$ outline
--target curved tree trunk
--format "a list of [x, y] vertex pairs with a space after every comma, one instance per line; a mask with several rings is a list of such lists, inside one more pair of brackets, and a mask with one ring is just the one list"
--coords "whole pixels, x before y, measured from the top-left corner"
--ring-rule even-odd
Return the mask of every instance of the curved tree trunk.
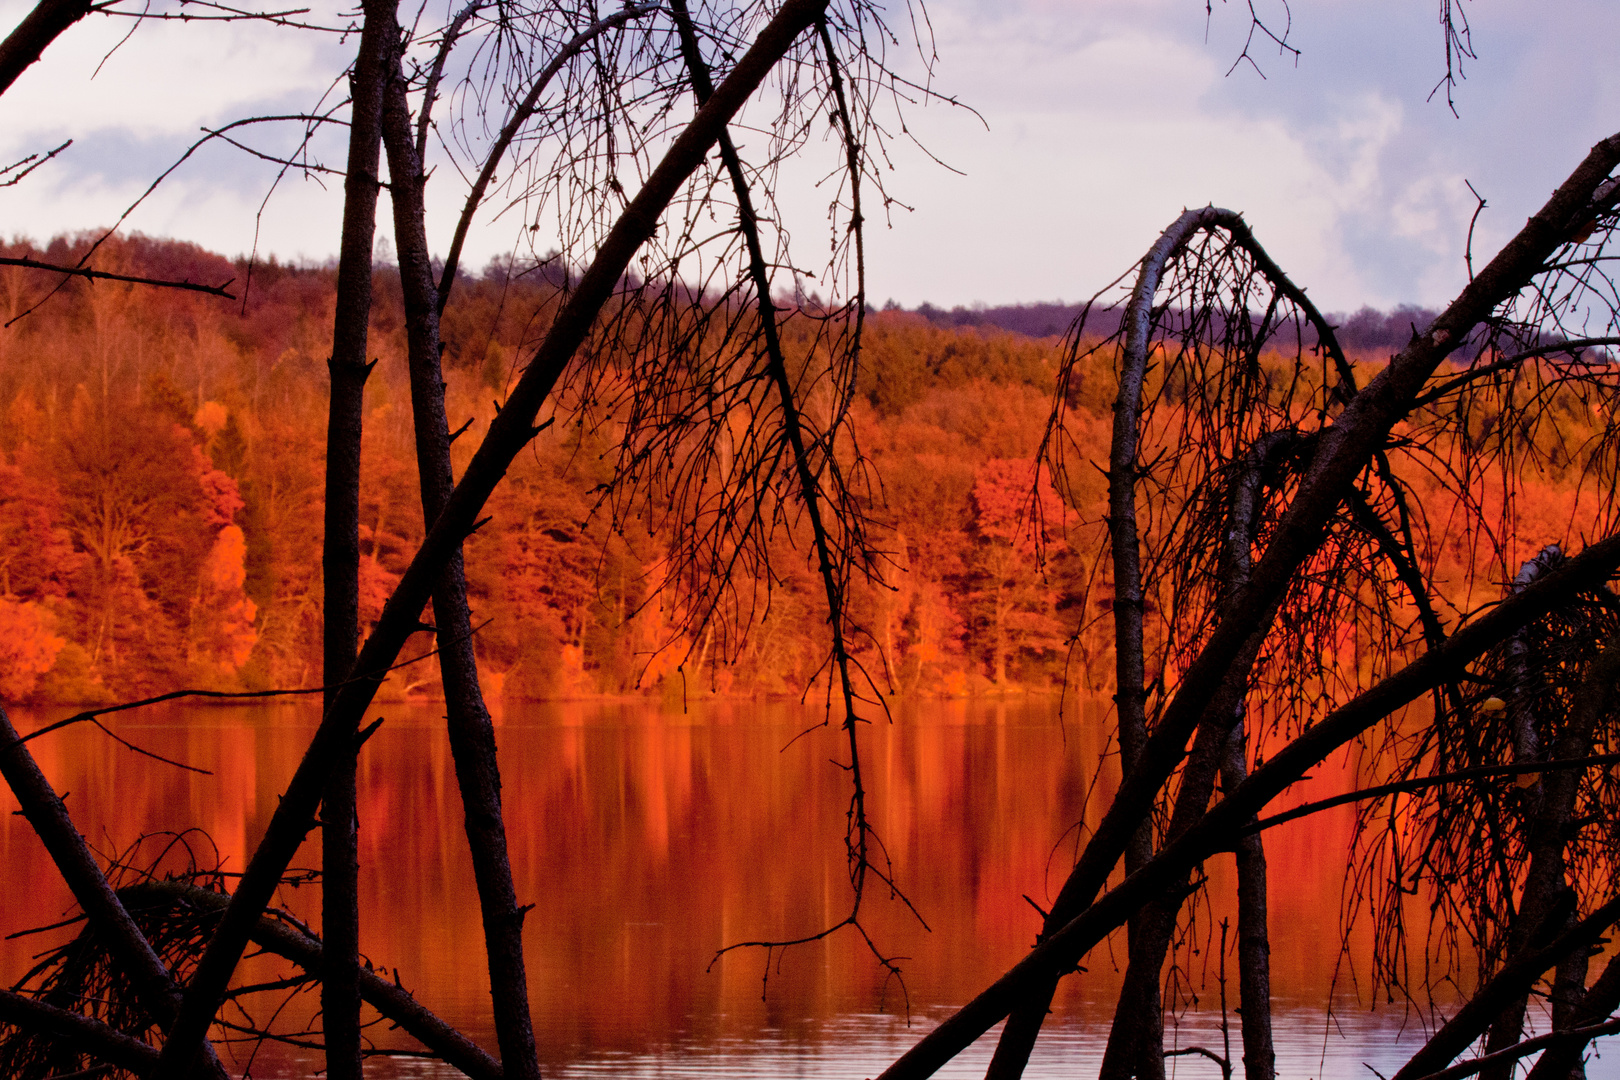
[[[1151, 1080], [1164, 1076], [1161, 973], [1188, 885], [1185, 878], [1141, 914], [1133, 924], [1128, 967], [1100, 1071], [1101, 1080], [1124, 1080], [1130, 1076]], [[1234, 743], [1241, 780], [1244, 701], [1248, 688], [1248, 671], [1261, 642], [1256, 634], [1252, 652], [1236, 666], [1199, 727], [1188, 764], [1184, 768], [1165, 843], [1180, 839], [1205, 814], [1218, 775], [1230, 767]], [[1267, 476], [1276, 458], [1288, 452], [1299, 441], [1295, 432], [1284, 430], [1261, 436], [1247, 452], [1228, 499], [1226, 543], [1221, 554], [1221, 582], [1219, 601], [1223, 614], [1230, 614], [1231, 598], [1246, 586]], [[1259, 932], [1264, 933], [1263, 897]], [[1258, 845], [1258, 835], [1247, 839]]]
[[[1267, 628], [1279, 601], [1301, 567], [1320, 544], [1323, 531], [1359, 475], [1375, 457], [1394, 424], [1407, 414], [1440, 364], [1503, 299], [1517, 293], [1545, 267], [1547, 259], [1599, 209], [1610, 207], [1615, 190], [1608, 176], [1620, 159], [1620, 133], [1598, 142], [1548, 201], [1422, 334], [1416, 334], [1322, 432], [1311, 460], [1247, 585], [1233, 598], [1234, 615], [1221, 619], [1193, 660], [1148, 740], [1140, 766], [1128, 774], [1061, 891], [1034, 953], [924, 1038], [881, 1075], [888, 1080], [926, 1077], [1010, 1013], [990, 1074], [996, 1077], [1020, 1077], [1058, 979], [1075, 964], [1102, 915], [1087, 918], [1094, 899], [1182, 756], [1186, 743], [1252, 635]], [[1144, 259], [1144, 273], [1160, 273], [1180, 234], [1218, 225], [1254, 256], [1262, 277], [1294, 293], [1238, 215], [1212, 207], [1183, 214]], [[1420, 671], [1438, 668], [1456, 674], [1441, 658], [1458, 654], [1454, 643], [1467, 627], [1424, 658], [1333, 713], [1345, 723]], [[1146, 886], [1146, 866], [1110, 896], [1132, 895]], [[1325, 737], [1313, 734], [1294, 741], [1301, 754]], [[1588, 553], [1610, 550], [1606, 540], [1592, 546]], [[1251, 793], [1261, 789], [1252, 780], [1244, 785]]]
[[[1202, 211], [1189, 211], [1164, 232], [1144, 259], [1127, 311], [1127, 334], [1121, 358], [1109, 460], [1109, 528], [1114, 585], [1113, 617], [1116, 661], [1115, 690], [1122, 782], [1138, 771], [1147, 739], [1141, 555], [1136, 510], [1139, 430], [1150, 333], [1152, 303], [1166, 265], [1202, 225]], [[1032, 989], [1030, 998], [1010, 1015], [986, 1074], [986, 1080], [1017, 1080], [1021, 1078], [1056, 989], [1056, 981]], [[1150, 815], [1142, 814], [1131, 830], [1123, 848], [1127, 876], [1141, 868], [1153, 854]], [[1137, 1017], [1142, 1029], [1162, 1032], [1157, 990], [1145, 996], [1137, 988], [1128, 1002], [1123, 996], [1119, 1007]], [[1043, 924], [1042, 938], [1073, 917], [1063, 893], [1070, 893], [1073, 874]], [[1132, 956], [1147, 927], [1134, 917], [1127, 931]], [[1105, 878], [1120, 853], [1114, 854], [1101, 874]]]

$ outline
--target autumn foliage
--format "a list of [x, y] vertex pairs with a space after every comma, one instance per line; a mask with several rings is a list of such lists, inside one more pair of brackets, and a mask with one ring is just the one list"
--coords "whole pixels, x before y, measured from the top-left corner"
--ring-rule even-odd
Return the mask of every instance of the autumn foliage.
[[[0, 700], [54, 702], [119, 700], [183, 686], [241, 689], [314, 685], [320, 673], [320, 534], [326, 389], [335, 275], [331, 268], [235, 264], [192, 246], [136, 236], [109, 242], [96, 257], [109, 270], [214, 282], [235, 278], [240, 302], [111, 283], [56, 282], [25, 269], [0, 270], [0, 311], [14, 321], [0, 333]], [[1106, 477], [1071, 469], [1060, 492], [1034, 461], [1050, 408], [1058, 343], [987, 328], [943, 328], [917, 315], [892, 310], [869, 317], [854, 428], [882, 483], [872, 509], [889, 562], [881, 581], [861, 582], [853, 604], [864, 662], [897, 695], [967, 694], [1079, 686], [1101, 690], [1107, 677]], [[818, 579], [799, 551], [775, 559], [769, 595], [741, 627], [711, 624], [695, 631], [659, 589], [668, 549], [659, 531], [614, 525], [603, 501], [615, 431], [560, 415], [516, 464], [467, 549], [479, 658], [491, 698], [517, 699], [627, 693], [801, 695], [814, 684], [828, 652]], [[378, 364], [366, 390], [360, 619], [373, 621], [421, 536], [399, 287], [391, 268], [379, 266], [370, 340]], [[555, 309], [558, 282], [493, 267], [457, 286], [443, 322], [451, 422], [471, 424], [454, 448], [468, 454]], [[1068, 424], [1106, 447], [1114, 376], [1100, 367], [1071, 382]], [[1456, 607], [1471, 602], [1470, 538], [1440, 530], [1437, 564], [1452, 560]], [[1548, 525], [1570, 518], [1556, 477], [1518, 495], [1519, 513], [1545, 504]], [[384, 694], [436, 695], [436, 666], [422, 663], [399, 671]], [[86, 240], [66, 237], [36, 256], [71, 263]], [[1423, 502], [1432, 521], [1455, 496], [1431, 480]], [[1559, 538], [1527, 521], [1521, 548]]]

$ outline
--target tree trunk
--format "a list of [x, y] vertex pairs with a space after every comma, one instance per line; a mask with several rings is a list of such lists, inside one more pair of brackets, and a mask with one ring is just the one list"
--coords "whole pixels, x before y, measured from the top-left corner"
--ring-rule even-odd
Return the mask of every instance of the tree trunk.
[[[1275, 1056], [1271, 1020], [1267, 878], [1267, 865], [1261, 833], [1255, 832], [1243, 836], [1236, 845], [1236, 868], [1238, 880], [1238, 951], [1244, 1072], [1247, 1080], [1275, 1080]], [[1223, 791], [1232, 792], [1247, 778], [1245, 726], [1241, 718], [1229, 734], [1220, 777]]]
[[[352, 110], [330, 373], [330, 390], [323, 539], [323, 660], [324, 708], [330, 712], [338, 698], [338, 687], [352, 672], [359, 645], [358, 602], [360, 465], [364, 386], [370, 371], [367, 354], [383, 89], [397, 44], [396, 0], [368, 0], [351, 83]], [[326, 945], [321, 997], [328, 1080], [358, 1080], [363, 1071], [360, 1036], [358, 866], [355, 772], [356, 747], [346, 740], [333, 747], [334, 762], [322, 799], [322, 929]]]
[[[1597, 979], [1567, 1014], [1566, 1029], [1584, 1027], [1602, 1022], [1620, 1007], [1620, 955], [1610, 959]], [[1525, 1080], [1564, 1080], [1584, 1073], [1583, 1056], [1586, 1040], [1559, 1044], [1548, 1048], [1529, 1073]]]
[[[1540, 782], [1518, 790], [1524, 806], [1530, 863], [1517, 912], [1507, 938], [1510, 955], [1525, 949], [1531, 933], [1547, 916], [1558, 896], [1568, 889], [1564, 849], [1582, 775], [1578, 770], [1557, 770], [1546, 772]], [[1549, 758], [1567, 760], [1584, 757], [1591, 752], [1594, 730], [1605, 708], [1608, 693], [1620, 669], [1620, 642], [1610, 642], [1593, 662], [1572, 705], [1568, 722], [1550, 748]], [[1515, 727], [1515, 761], [1532, 761], [1541, 759], [1539, 728], [1550, 727], [1545, 721], [1538, 725], [1533, 703], [1542, 695], [1537, 694], [1536, 658], [1523, 655], [1523, 638], [1517, 638], [1508, 646], [1515, 657], [1509, 714]], [[1485, 1048], [1486, 1055], [1504, 1050], [1521, 1040], [1529, 993], [1507, 1004], [1488, 1032]], [[1553, 546], [1525, 564], [1513, 582], [1513, 589], [1521, 590], [1561, 560], [1561, 552]], [[1515, 1065], [1509, 1060], [1482, 1069], [1481, 1080], [1511, 1080]], [[1584, 987], [1584, 961], [1579, 976]]]
[[[1552, 1031], [1565, 1031], [1584, 1025], [1577, 1021], [1585, 994], [1590, 955], [1587, 950], [1577, 950], [1564, 958], [1557, 966], [1551, 993]], [[1585, 1080], [1584, 1062], [1577, 1059], [1558, 1080]]]
[[[1275, 1056], [1271, 1026], [1269, 948], [1266, 863], [1262, 838], [1256, 831], [1239, 838], [1235, 850], [1238, 885], [1238, 945], [1242, 1040], [1246, 1080], [1274, 1080]], [[1295, 451], [1301, 436], [1289, 428], [1262, 435], [1250, 448], [1229, 497], [1226, 539], [1221, 560], [1221, 603], [1224, 614], [1229, 614], [1233, 598], [1247, 585], [1252, 567], [1252, 550], [1258, 536], [1266, 486], [1278, 460]], [[1240, 701], [1224, 745], [1220, 767], [1223, 791], [1235, 791], [1247, 777], [1246, 708]]]
[[92, 10], [91, 0], [43, 0], [0, 44], [0, 94], [4, 93], [28, 66], [36, 62], [50, 43]]
[[[1280, 750], [1206, 815], [1183, 840], [1168, 846], [1139, 872], [1094, 901], [1082, 891], [1101, 889], [1101, 859], [1086, 852], [1066, 886], [1085, 899], [1072, 907], [1074, 914], [1021, 961], [931, 1031], [880, 1075], [879, 1080], [919, 1080], [930, 1076], [1021, 1005], [1038, 989], [1052, 984], [1135, 911], [1203, 859], [1231, 847], [1233, 835], [1259, 810], [1328, 756], [1383, 719], [1466, 671], [1466, 667], [1527, 623], [1546, 614], [1575, 595], [1607, 580], [1620, 564], [1620, 535], [1600, 540], [1542, 580], [1459, 629], [1441, 644], [1338, 708]], [[1170, 756], [1172, 744], [1158, 731], [1150, 741], [1150, 755]], [[1143, 797], [1123, 790], [1108, 813], [1111, 817], [1121, 804], [1134, 804]], [[1121, 824], [1110, 827], [1106, 816], [1097, 833], [1112, 828], [1116, 852]]]
[[[1137, 915], [1129, 948], [1129, 962], [1099, 1074], [1100, 1080], [1121, 1080], [1133, 1076], [1143, 1079], [1164, 1076], [1161, 986], [1161, 973], [1191, 876], [1185, 872], [1175, 883]], [[1199, 727], [1191, 754], [1181, 776], [1181, 784], [1166, 835], [1167, 846], [1184, 837], [1204, 815], [1215, 786], [1234, 717], [1239, 716], [1247, 683], [1246, 675], [1235, 678], [1212, 703], [1207, 720]], [[1257, 652], [1260, 642], [1258, 634], [1253, 643]]]
[[[1519, 292], [1543, 268], [1548, 257], [1590, 218], [1594, 200], [1620, 158], [1620, 133], [1599, 142], [1547, 202], [1431, 325], [1397, 354], [1322, 433], [1296, 495], [1278, 523], [1248, 583], [1233, 599], [1234, 615], [1221, 619], [1189, 667], [1149, 739], [1140, 769], [1130, 771], [1070, 876], [1047, 922], [1072, 941], [1083, 936], [1073, 927], [1102, 887], [1135, 830], [1145, 822], [1162, 783], [1170, 775], [1196, 725], [1251, 635], [1265, 626], [1300, 567], [1319, 546], [1327, 522], [1441, 362], [1500, 301]], [[1049, 960], [1029, 963], [1017, 979], [1010, 974], [925, 1038], [882, 1075], [889, 1078], [926, 1076], [965, 1046], [1005, 1015], [1003, 993], [1019, 994], [991, 1066], [990, 1077], [1020, 1077], [1064, 966]], [[1146, 319], [1152, 303], [1141, 304], [1142, 280], [1161, 271], [1171, 252], [1195, 229], [1220, 227], [1249, 252], [1279, 291], [1288, 286], [1239, 215], [1211, 207], [1185, 213], [1148, 252], [1127, 319]], [[1120, 679], [1122, 695], [1142, 684]], [[1115, 528], [1116, 501], [1111, 494], [1110, 527]], [[1067, 960], [1066, 949], [1050, 952]]]
[[[522, 946], [523, 910], [516, 898], [505, 832], [495, 734], [479, 682], [462, 555], [458, 547], [451, 555], [434, 588], [433, 605], [450, 740], [479, 897], [491, 981], [495, 1028], [505, 1075], [513, 1080], [538, 1080], [539, 1074]], [[389, 82], [383, 116], [384, 139], [388, 154], [397, 251], [405, 306], [414, 427], [424, 522], [429, 529], [444, 509], [454, 485], [440, 351], [439, 306], [426, 237], [424, 194], [426, 180], [413, 139], [404, 77], [396, 68]]]

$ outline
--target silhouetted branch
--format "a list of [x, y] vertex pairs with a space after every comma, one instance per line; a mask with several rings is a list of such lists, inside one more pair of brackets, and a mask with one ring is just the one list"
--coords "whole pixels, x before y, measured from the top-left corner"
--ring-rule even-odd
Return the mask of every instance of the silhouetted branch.
[[[363, 677], [389, 666], [409, 635], [440, 577], [513, 459], [534, 436], [536, 415], [642, 244], [652, 235], [665, 208], [712, 148], [721, 130], [824, 8], [824, 0], [787, 0], [712, 96], [680, 134], [604, 240], [594, 261], [558, 311], [547, 334], [473, 456], [446, 505], [402, 577], [356, 662], [355, 672]], [[282, 797], [187, 990], [185, 1005], [167, 1040], [156, 1078], [178, 1080], [200, 1045], [255, 924], [311, 821], [338, 746], [350, 739], [374, 692], [374, 684], [361, 689], [346, 688], [328, 711]]]
[[1549, 1045], [1530, 1071], [1526, 1080], [1567, 1080], [1580, 1064], [1587, 1040], [1576, 1035], [1580, 1028], [1604, 1025], [1620, 1004], [1620, 958], [1611, 957], [1601, 974], [1568, 1011], [1568, 1028], [1555, 1028], [1554, 1034], [1565, 1034], [1570, 1038]]
[[442, 33], [439, 45], [435, 51], [424, 86], [422, 103], [417, 120], [416, 152], [418, 160], [425, 160], [433, 108], [438, 98], [438, 88], [449, 54], [459, 39], [465, 25], [487, 1], [473, 0], [456, 14]]
[[577, 34], [556, 54], [541, 72], [525, 97], [514, 109], [488, 152], [482, 169], [472, 185], [456, 227], [438, 284], [439, 309], [441, 316], [453, 286], [463, 245], [472, 220], [482, 203], [489, 184], [512, 142], [538, 109], [541, 97], [554, 76], [572, 59], [602, 34], [659, 9], [657, 4], [627, 5], [614, 14], [593, 23]]
[[1529, 623], [1593, 584], [1607, 580], [1620, 566], [1620, 537], [1611, 537], [1594, 544], [1545, 577], [1452, 634], [1447, 641], [1339, 707], [1281, 749], [1224, 798], [1179, 841], [1162, 849], [1146, 867], [1109, 891], [1028, 954], [998, 980], [931, 1031], [880, 1075], [879, 1080], [918, 1080], [930, 1076], [1006, 1016], [1036, 986], [1073, 967], [1092, 948], [1179, 875], [1216, 852], [1228, 850], [1243, 823], [1330, 754], [1391, 714], [1463, 672], [1467, 665]]
[[[501, 1063], [413, 998], [402, 986], [364, 967], [358, 974], [358, 989], [363, 1000], [438, 1057], [475, 1080], [503, 1080]], [[216, 919], [230, 902], [228, 894], [175, 879], [129, 885], [119, 892], [132, 911], [145, 915], [172, 909], [194, 911]], [[290, 923], [283, 912], [263, 914], [252, 931], [252, 941], [261, 948], [292, 961], [310, 977], [320, 978], [324, 971], [324, 942]]]
[[232, 282], [228, 281], [221, 285], [214, 286], [186, 281], [150, 278], [96, 270], [86, 266], [66, 266], [48, 263], [26, 257], [0, 257], [0, 266], [16, 266], [93, 280], [108, 280], [202, 293], [228, 299], [237, 299], [234, 295], [226, 291]]
[[[324, 25], [297, 20], [292, 17], [310, 14], [311, 8], [296, 8], [272, 11], [253, 11], [206, 0], [183, 0], [182, 10], [178, 12], [153, 11], [144, 9], [138, 11], [119, 8], [114, 2], [96, 2], [95, 11], [100, 14], [127, 18], [140, 22], [150, 21], [165, 22], [263, 22], [286, 28], [341, 34], [353, 31], [353, 26]], [[215, 14], [194, 14], [191, 8], [200, 8]]]
[[32, 65], [58, 36], [93, 10], [92, 0], [42, 0], [0, 44], [0, 95], [7, 90], [28, 66]]
[[1440, 0], [1440, 19], [1446, 68], [1445, 74], [1431, 91], [1430, 99], [1443, 88], [1445, 92], [1446, 102], [1454, 116], [1458, 115], [1453, 97], [1456, 84], [1465, 78], [1464, 61], [1477, 59], [1471, 43], [1471, 30], [1463, 4], [1463, 0]]
[[1594, 1038], [1620, 1032], [1620, 1019], [1605, 1023], [1556, 1031], [1526, 1039], [1506, 1049], [1482, 1056], [1421, 1077], [1416, 1080], [1457, 1080], [1474, 1075], [1490, 1067], [1513, 1063], [1529, 1055], [1548, 1048], [1559, 1047], [1569, 1043], [1582, 1044]]
[[0, 169], [0, 177], [5, 177], [0, 182], [0, 188], [15, 186], [40, 166], [56, 157], [72, 145], [73, 140], [69, 139], [57, 147], [43, 154], [36, 153], [28, 155], [19, 161]]
[[[4, 710], [0, 706], [0, 742], [8, 748], [0, 752], [0, 772], [21, 805], [22, 812], [51, 857], [87, 917], [109, 941], [109, 947], [131, 979], [140, 1005], [157, 1021], [170, 1024], [180, 1011], [182, 997], [169, 971], [123, 906], [55, 791], [16, 732]], [[203, 1064], [210, 1075], [223, 1077], [223, 1069], [209, 1044], [203, 1043]]]
[[[118, 1031], [97, 1020], [6, 989], [0, 989], [0, 1020], [13, 1026], [47, 1033], [76, 1047], [82, 1052], [101, 1058], [117, 1067], [141, 1075], [157, 1062], [159, 1051], [148, 1043]], [[99, 1070], [91, 1069], [77, 1075], [97, 1075]]]
[[[765, 372], [776, 400], [782, 435], [790, 453], [795, 492], [809, 521], [813, 557], [822, 585], [831, 640], [830, 664], [838, 679], [843, 728], [849, 752], [848, 770], [852, 792], [845, 839], [853, 897], [849, 915], [820, 932], [788, 941], [748, 943], [774, 948], [818, 940], [847, 925], [856, 927], [878, 961], [893, 977], [901, 974], [892, 959], [878, 950], [859, 919], [869, 872], [875, 872], [896, 892], [889, 874], [873, 871], [871, 852], [873, 840], [866, 808], [866, 794], [858, 737], [862, 696], [857, 690], [854, 666], [848, 643], [848, 551], [840, 549], [830, 531], [834, 523], [825, 515], [839, 510], [827, 507], [810, 450], [814, 436], [807, 434], [781, 340], [778, 308], [771, 298], [770, 265], [766, 258], [750, 185], [739, 154], [728, 131], [722, 130], [718, 139], [720, 154], [737, 206], [737, 226], [747, 251], [747, 273], [758, 315], [758, 343]], [[669, 0], [686, 65], [699, 103], [709, 100], [715, 90], [685, 0]], [[820, 437], [829, 443], [836, 432], [829, 430]], [[836, 65], [836, 54], [828, 52], [829, 63]], [[729, 944], [718, 956], [739, 946]]]
[[[192, 697], [217, 700], [247, 700], [319, 694], [362, 680], [350, 679], [336, 684], [332, 687], [322, 686], [293, 689], [275, 689], [255, 691], [220, 691], [196, 689], [182, 689], [135, 701], [83, 711], [43, 726], [15, 740], [20, 745], [55, 731], [83, 722], [90, 722], [100, 717], [174, 700]], [[384, 673], [413, 665], [437, 655], [436, 648], [390, 666]], [[0, 754], [11, 745], [0, 741]], [[430, 631], [431, 627], [418, 627]]]
[[[1570, 951], [1588, 947], [1620, 918], [1620, 896], [1607, 902], [1554, 937], [1557, 927], [1548, 923], [1562, 923], [1562, 918], [1545, 917], [1525, 949], [1502, 966], [1427, 1042], [1391, 1080], [1416, 1080], [1440, 1069], [1475, 1042], [1493, 1022], [1505, 1006], [1524, 995], [1537, 979]], [[1510, 1059], [1494, 1058], [1484, 1068], [1500, 1067]], [[1546, 942], [1538, 945], [1537, 936]]]

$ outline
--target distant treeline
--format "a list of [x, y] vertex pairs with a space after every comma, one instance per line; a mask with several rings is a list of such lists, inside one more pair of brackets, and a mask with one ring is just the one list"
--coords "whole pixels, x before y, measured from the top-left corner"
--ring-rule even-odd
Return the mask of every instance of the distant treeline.
[[[1080, 314], [1084, 305], [1053, 302], [995, 306], [956, 306], [947, 311], [926, 302], [913, 310], [935, 325], [947, 328], [994, 328], [1039, 338], [1065, 335]], [[1435, 311], [1403, 304], [1386, 313], [1364, 305], [1356, 314], [1328, 313], [1327, 317], [1334, 326], [1341, 345], [1348, 351], [1359, 354], [1397, 351], [1417, 332], [1438, 316]], [[1095, 307], [1088, 315], [1086, 326], [1088, 336], [1106, 336], [1118, 331], [1123, 308], [1117, 307]], [[1307, 344], [1314, 344], [1314, 335], [1307, 336]]]

